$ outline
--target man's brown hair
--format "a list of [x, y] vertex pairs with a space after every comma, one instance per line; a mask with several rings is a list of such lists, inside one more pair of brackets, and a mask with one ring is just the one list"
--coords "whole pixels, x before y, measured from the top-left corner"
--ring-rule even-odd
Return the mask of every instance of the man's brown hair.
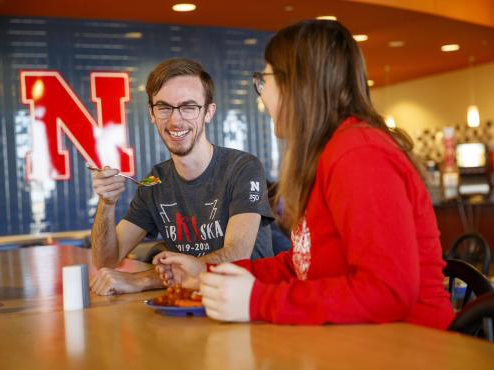
[[155, 67], [151, 73], [149, 74], [146, 86], [146, 93], [147, 91], [149, 105], [152, 106], [153, 102], [152, 98], [157, 94], [163, 85], [165, 83], [172, 78], [180, 76], [196, 76], [200, 78], [204, 89], [205, 103], [206, 106], [213, 102], [214, 92], [214, 84], [211, 77], [203, 68], [199, 63], [185, 58], [172, 58], [164, 61]]

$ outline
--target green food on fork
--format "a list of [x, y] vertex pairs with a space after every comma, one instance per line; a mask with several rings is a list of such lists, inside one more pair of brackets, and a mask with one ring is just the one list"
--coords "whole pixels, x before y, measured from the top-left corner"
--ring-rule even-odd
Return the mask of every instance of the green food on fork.
[[[145, 178], [140, 181], [137, 180], [132, 177], [119, 173], [114, 176], [120, 176], [126, 178], [130, 180], [139, 186], [153, 186], [162, 182], [160, 179], [154, 176], [150, 176]], [[86, 167], [90, 170], [93, 171], [102, 172], [103, 170], [96, 167], [92, 167], [89, 163], [86, 163]]]

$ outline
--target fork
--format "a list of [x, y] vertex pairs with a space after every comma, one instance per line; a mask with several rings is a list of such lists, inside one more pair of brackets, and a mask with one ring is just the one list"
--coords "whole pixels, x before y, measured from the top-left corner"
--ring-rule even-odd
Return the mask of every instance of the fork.
[[[132, 177], [130, 176], [119, 173], [114, 176], [120, 176], [126, 178], [130, 180], [139, 186], [152, 186], [155, 184], [144, 184], [138, 181]], [[88, 169], [92, 171], [102, 172], [104, 170], [94, 167], [92, 167], [88, 162], [86, 165], [87, 169]]]

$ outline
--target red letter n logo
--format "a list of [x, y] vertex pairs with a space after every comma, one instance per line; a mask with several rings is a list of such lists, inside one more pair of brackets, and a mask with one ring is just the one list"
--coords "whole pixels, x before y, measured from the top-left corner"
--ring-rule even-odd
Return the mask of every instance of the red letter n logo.
[[70, 179], [70, 164], [68, 151], [64, 149], [62, 132], [74, 145], [85, 161], [100, 168], [105, 165], [120, 169], [125, 174], [134, 175], [134, 150], [128, 147], [125, 107], [130, 98], [128, 75], [124, 73], [98, 72], [90, 75], [91, 100], [97, 105], [97, 120], [95, 120], [59, 73], [55, 71], [20, 71], [21, 103], [29, 104], [32, 123], [32, 149], [27, 158], [27, 178], [42, 180], [48, 177], [59, 180]]

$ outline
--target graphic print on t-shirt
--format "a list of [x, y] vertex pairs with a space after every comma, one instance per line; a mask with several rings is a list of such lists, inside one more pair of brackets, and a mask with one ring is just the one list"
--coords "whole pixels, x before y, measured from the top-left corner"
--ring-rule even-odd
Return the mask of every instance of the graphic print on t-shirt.
[[292, 238], [293, 250], [292, 259], [298, 279], [303, 280], [307, 280], [308, 271], [310, 267], [311, 261], [311, 238], [310, 231], [307, 225], [305, 216], [296, 229], [292, 231]]
[[253, 203], [259, 201], [260, 197], [260, 182], [258, 181], [250, 181], [250, 186], [249, 201]]
[[196, 256], [201, 256], [221, 247], [223, 243], [224, 233], [220, 220], [217, 217], [217, 207], [218, 199], [214, 199], [213, 201], [204, 203], [205, 212], [199, 212], [200, 214], [207, 215], [205, 218], [198, 217], [197, 214], [185, 214], [177, 207], [177, 203], [164, 204], [160, 204], [160, 214], [163, 222], [162, 233], [162, 237], [173, 244], [178, 251], [195, 255]]
[[216, 206], [218, 201], [218, 199], [215, 199], [213, 202], [209, 203], [205, 203], [205, 206], [212, 206], [210, 215], [209, 219], [212, 220], [213, 220], [217, 210]]

